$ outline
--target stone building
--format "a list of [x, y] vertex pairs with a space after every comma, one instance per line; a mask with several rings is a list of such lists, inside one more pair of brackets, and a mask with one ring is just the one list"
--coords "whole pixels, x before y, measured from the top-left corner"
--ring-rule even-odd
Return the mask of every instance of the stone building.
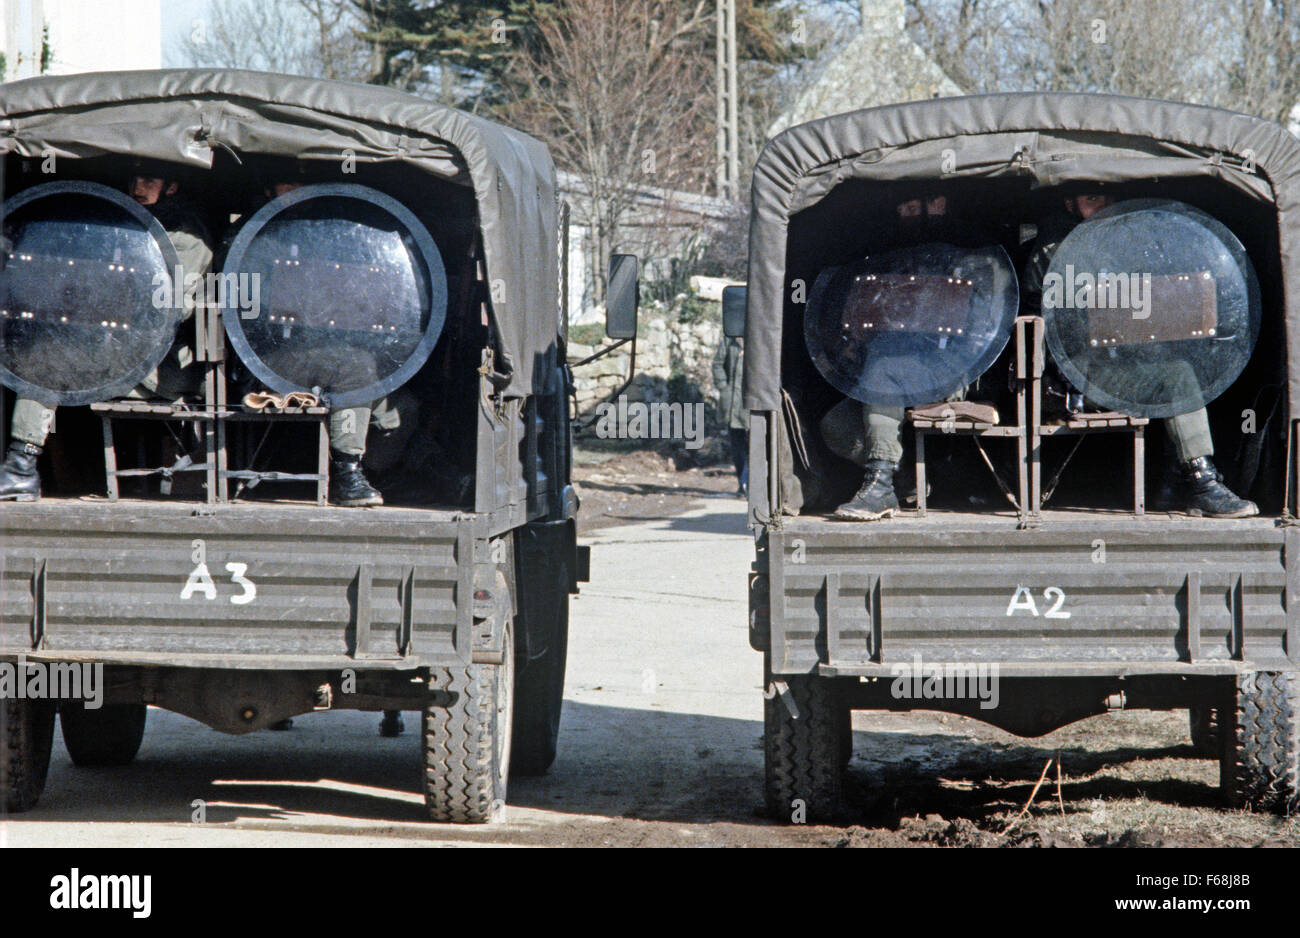
[[[729, 203], [708, 195], [644, 186], [635, 192], [635, 207], [623, 224], [619, 247], [622, 252], [636, 254], [641, 260], [643, 280], [657, 280], [670, 276], [672, 260], [680, 255], [692, 237], [708, 237], [718, 230], [732, 209]], [[560, 196], [570, 207], [568, 282], [568, 304], [571, 325], [603, 320], [603, 311], [592, 304], [594, 272], [608, 263], [608, 258], [598, 258], [589, 226], [585, 222], [589, 212], [585, 186], [581, 178], [571, 173], [559, 172], [558, 180]]]
[[[0, 52], [5, 56], [4, 80], [16, 80], [46, 73], [53, 74], [160, 68], [162, 60], [162, 0], [0, 0]], [[42, 70], [42, 48], [47, 42], [49, 61]]]
[[771, 125], [769, 136], [796, 125], [823, 117], [864, 108], [934, 97], [956, 96], [964, 93], [906, 32], [904, 0], [861, 0], [861, 29], [847, 44], [824, 63], [813, 81], [797, 98], [794, 104]]

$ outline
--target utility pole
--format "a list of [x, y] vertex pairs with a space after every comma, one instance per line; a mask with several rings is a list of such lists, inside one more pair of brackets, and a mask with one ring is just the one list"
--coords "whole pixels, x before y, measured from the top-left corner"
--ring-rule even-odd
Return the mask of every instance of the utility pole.
[[735, 0], [717, 0], [717, 31], [716, 54], [717, 89], [717, 181], [718, 197], [734, 202], [738, 197], [739, 167], [738, 94]]

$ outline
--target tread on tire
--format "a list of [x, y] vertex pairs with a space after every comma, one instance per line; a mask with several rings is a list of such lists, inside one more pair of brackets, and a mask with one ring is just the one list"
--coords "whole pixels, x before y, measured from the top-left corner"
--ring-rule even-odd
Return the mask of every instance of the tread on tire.
[[806, 822], [830, 821], [839, 817], [843, 807], [843, 707], [839, 701], [836, 686], [828, 679], [805, 676], [793, 676], [783, 679], [787, 689], [784, 693], [776, 691], [770, 674], [764, 702], [765, 720], [765, 796], [767, 812], [775, 820], [793, 821], [802, 806]]
[[1293, 671], [1245, 672], [1237, 676], [1231, 743], [1225, 749], [1221, 763], [1221, 781], [1234, 807], [1288, 814], [1300, 810], [1300, 675]]
[[20, 813], [32, 809], [37, 803], [44, 789], [48, 774], [54, 731], [54, 722], [57, 706], [54, 702], [12, 698], [0, 700], [0, 806], [4, 813]]

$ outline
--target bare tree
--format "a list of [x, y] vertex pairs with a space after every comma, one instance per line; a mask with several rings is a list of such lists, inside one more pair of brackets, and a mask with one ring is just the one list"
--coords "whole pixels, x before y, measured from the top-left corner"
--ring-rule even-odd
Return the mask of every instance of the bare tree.
[[909, 28], [936, 63], [963, 90], [973, 93], [1009, 90], [1007, 86], [1028, 81], [1027, 75], [1037, 72], [1042, 54], [1035, 56], [1032, 46], [1038, 37], [1029, 38], [1038, 26], [1032, 5], [1021, 0], [913, 0], [909, 12]]
[[[628, 220], [636, 205], [655, 200], [665, 221], [681, 211], [674, 201], [678, 190], [704, 191], [713, 141], [711, 56], [704, 53], [711, 38], [713, 0], [684, 3], [672, 0], [571, 0], [538, 18], [538, 43], [511, 51], [509, 118], [547, 142], [560, 168], [576, 175], [582, 191], [575, 209], [575, 220], [589, 226], [594, 256], [602, 259], [622, 245]], [[603, 303], [605, 285], [603, 272], [597, 272], [594, 300]]]
[[1300, 53], [1300, 5], [1280, 0], [1218, 0], [1220, 35], [1227, 38], [1221, 57], [1223, 84], [1218, 103], [1270, 118], [1285, 124], [1293, 118], [1300, 98], [1300, 75], [1295, 66]]
[[805, 88], [814, 81], [827, 61], [840, 52], [855, 35], [858, 0], [834, 0], [827, 2], [805, 1], [788, 5], [792, 40], [800, 49], [802, 56], [786, 62], [774, 63], [753, 59], [740, 63], [740, 144], [742, 175], [742, 200], [747, 201], [749, 175], [760, 151], [767, 141], [771, 125], [795, 103]]
[[1061, 90], [1117, 93], [1218, 105], [1286, 122], [1300, 98], [1300, 75], [1293, 66], [1300, 51], [1300, 6], [1283, 0], [1025, 0], [908, 0], [908, 29], [947, 74], [966, 91]]
[[358, 36], [358, 24], [347, 0], [295, 0], [315, 30], [315, 40], [311, 57], [317, 67], [317, 73], [326, 78], [348, 80], [360, 80], [367, 74], [369, 53], [367, 46]]
[[192, 30], [179, 42], [179, 53], [189, 64], [199, 67], [239, 68], [340, 79], [358, 79], [365, 76], [367, 52], [357, 36], [347, 0], [211, 0], [204, 16], [196, 21]]
[[1121, 0], [1060, 0], [1050, 5], [1039, 4], [1036, 25], [1047, 53], [1043, 83], [1056, 90], [1092, 90], [1200, 102], [1212, 100], [1217, 79], [1214, 53], [1201, 31], [1192, 25], [1204, 22], [1206, 12], [1213, 14], [1213, 4], [1198, 0], [1165, 0], [1161, 3], [1126, 3]]

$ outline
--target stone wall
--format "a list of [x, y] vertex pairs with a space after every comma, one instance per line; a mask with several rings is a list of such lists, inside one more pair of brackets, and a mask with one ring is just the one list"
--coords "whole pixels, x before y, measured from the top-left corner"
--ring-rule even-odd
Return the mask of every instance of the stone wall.
[[[651, 310], [643, 320], [637, 343], [636, 376], [626, 392], [628, 402], [705, 402], [709, 434], [717, 434], [721, 429], [717, 416], [718, 393], [712, 381], [712, 364], [721, 336], [721, 321], [712, 317], [689, 323], [680, 321], [676, 310]], [[628, 355], [626, 346], [601, 359], [574, 369], [577, 407], [580, 415], [590, 415], [599, 403], [609, 400], [624, 380], [628, 369]], [[570, 363], [594, 354], [595, 346], [571, 344], [568, 350]]]

